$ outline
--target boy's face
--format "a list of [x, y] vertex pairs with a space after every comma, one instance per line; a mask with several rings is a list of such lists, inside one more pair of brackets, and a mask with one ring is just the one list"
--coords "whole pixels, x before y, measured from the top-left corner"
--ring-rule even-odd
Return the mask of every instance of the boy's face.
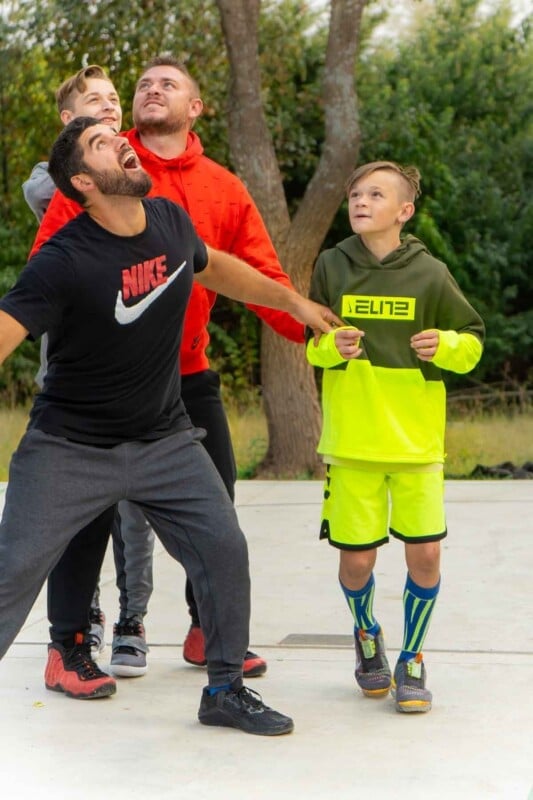
[[381, 235], [400, 230], [401, 226], [414, 214], [414, 204], [407, 199], [401, 176], [389, 170], [376, 170], [358, 180], [351, 188], [348, 197], [349, 217], [351, 226], [354, 232], [362, 236]]
[[87, 78], [85, 89], [82, 93], [74, 92], [71, 98], [70, 108], [61, 111], [61, 118], [64, 124], [79, 116], [89, 116], [97, 118], [100, 122], [111, 127], [118, 133], [122, 124], [122, 112], [119, 98], [116, 90], [111, 82], [100, 78]]

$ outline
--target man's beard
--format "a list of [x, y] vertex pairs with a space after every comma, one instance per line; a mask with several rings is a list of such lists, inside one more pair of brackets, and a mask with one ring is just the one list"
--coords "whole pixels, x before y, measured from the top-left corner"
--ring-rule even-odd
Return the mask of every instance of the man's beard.
[[103, 171], [90, 170], [90, 174], [94, 181], [97, 187], [103, 195], [113, 195], [137, 197], [143, 197], [147, 195], [152, 186], [152, 181], [150, 177], [144, 170], [134, 173], [135, 177], [127, 172]]
[[175, 118], [158, 119], [154, 120], [150, 119], [134, 119], [134, 124], [140, 135], [173, 135], [187, 128], [188, 118]]

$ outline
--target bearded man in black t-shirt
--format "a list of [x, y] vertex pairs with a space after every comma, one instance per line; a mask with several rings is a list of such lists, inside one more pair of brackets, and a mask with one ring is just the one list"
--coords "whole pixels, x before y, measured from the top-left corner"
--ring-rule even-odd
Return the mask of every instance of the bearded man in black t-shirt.
[[[138, 504], [171, 556], [182, 563], [192, 583], [205, 635], [209, 685], [203, 690], [198, 717], [203, 724], [229, 726], [254, 734], [275, 735], [292, 732], [292, 719], [269, 708], [242, 685], [242, 661], [248, 645], [250, 594], [247, 547], [228, 494], [186, 413], [180, 395], [180, 376], [176, 366], [184, 314], [194, 278], [208, 288], [232, 298], [284, 310], [317, 331], [328, 332], [337, 320], [329, 310], [306, 299], [227, 254], [209, 248], [199, 239], [185, 210], [165, 199], [143, 199], [151, 184], [128, 141], [93, 118], [76, 118], [60, 133], [50, 156], [49, 171], [59, 189], [87, 209], [53, 236], [29, 262], [13, 289], [0, 302], [0, 364], [24, 339], [49, 333], [48, 372], [31, 412], [28, 429], [12, 459], [0, 534], [0, 656], [4, 655], [23, 624], [47, 576], [73, 536], [106, 509], [124, 498]], [[87, 697], [113, 694], [116, 684], [91, 661], [88, 643], [78, 642], [77, 659], [86, 673]], [[53, 642], [45, 678], [48, 688], [69, 692], [55, 677], [65, 672], [65, 648]]]

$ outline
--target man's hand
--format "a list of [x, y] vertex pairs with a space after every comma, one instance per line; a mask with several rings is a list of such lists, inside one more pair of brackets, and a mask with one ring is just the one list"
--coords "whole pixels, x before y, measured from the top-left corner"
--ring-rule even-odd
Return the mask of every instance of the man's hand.
[[332, 310], [325, 306], [303, 297], [294, 292], [293, 295], [295, 301], [294, 306], [289, 311], [294, 318], [306, 325], [313, 330], [315, 340], [323, 333], [329, 333], [336, 327], [344, 324], [342, 320], [336, 316]]
[[364, 332], [353, 327], [344, 327], [335, 332], [335, 345], [341, 356], [347, 360], [356, 358], [363, 352], [360, 346], [360, 338], [365, 335]]
[[440, 331], [433, 329], [423, 331], [412, 336], [410, 342], [411, 346], [415, 351], [418, 358], [423, 361], [431, 361], [435, 355], [439, 344], [439, 332]]

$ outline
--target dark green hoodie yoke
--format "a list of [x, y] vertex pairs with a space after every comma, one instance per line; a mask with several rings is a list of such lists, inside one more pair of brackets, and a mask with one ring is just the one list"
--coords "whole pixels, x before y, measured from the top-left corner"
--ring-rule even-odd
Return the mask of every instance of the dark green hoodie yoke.
[[[346, 323], [364, 330], [366, 335], [362, 342], [364, 355], [374, 366], [420, 369], [427, 380], [440, 380], [440, 370], [430, 363], [420, 361], [409, 346], [410, 337], [417, 332], [431, 328], [471, 332], [483, 337], [483, 325], [479, 317], [467, 302], [445, 264], [432, 257], [423, 243], [411, 235], [406, 236], [399, 247], [380, 261], [365, 247], [359, 236], [354, 235], [340, 242], [334, 248], [324, 251], [319, 257], [313, 277], [311, 298], [331, 307]], [[464, 315], [467, 306], [472, 313]]]

